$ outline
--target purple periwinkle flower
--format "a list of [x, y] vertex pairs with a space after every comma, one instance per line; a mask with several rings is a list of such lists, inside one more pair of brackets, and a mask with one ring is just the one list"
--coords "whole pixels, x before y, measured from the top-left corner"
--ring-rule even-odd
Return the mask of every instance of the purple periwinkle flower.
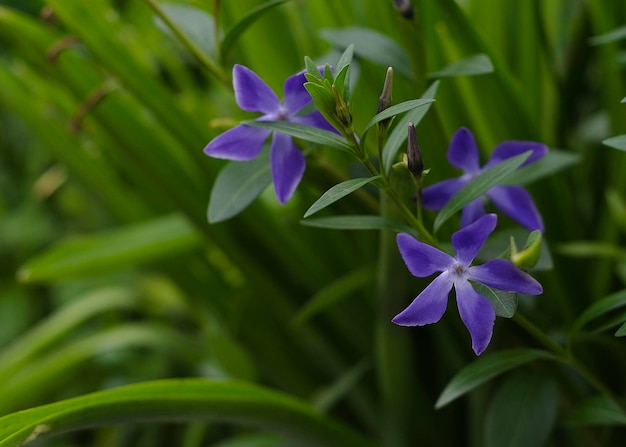
[[446, 310], [449, 293], [454, 286], [457, 305], [462, 320], [469, 331], [472, 341], [472, 347], [476, 355], [480, 355], [489, 344], [492, 334], [495, 317], [495, 311], [490, 301], [472, 287], [470, 281], [481, 283], [489, 287], [507, 292], [534, 295], [542, 294], [542, 287], [533, 277], [519, 269], [509, 261], [504, 259], [495, 259], [478, 266], [470, 265], [489, 235], [496, 227], [497, 218], [495, 214], [486, 214], [471, 224], [452, 234], [452, 245], [456, 253], [455, 258], [434, 247], [417, 240], [408, 234], [400, 233], [397, 237], [397, 243], [402, 257], [409, 271], [416, 277], [427, 277], [437, 272], [441, 272], [413, 301], [407, 308], [393, 318], [393, 323], [404, 326], [419, 326], [435, 323], [440, 320]]
[[[453, 136], [447, 154], [448, 161], [454, 166], [462, 170], [464, 174], [457, 178], [442, 181], [423, 189], [422, 194], [422, 204], [427, 209], [437, 210], [442, 208], [450, 199], [457, 192], [474, 177], [497, 164], [530, 150], [531, 154], [521, 167], [525, 166], [538, 160], [547, 153], [547, 146], [540, 143], [525, 141], [503, 141], [495, 147], [488, 162], [481, 168], [479, 164], [479, 152], [473, 135], [467, 128], [460, 128]], [[530, 231], [537, 230], [544, 231], [542, 219], [530, 195], [526, 189], [518, 185], [496, 185], [488, 190], [485, 194], [495, 206], [506, 215]], [[466, 226], [485, 214], [483, 197], [479, 197], [464, 207], [461, 217], [461, 227]]]
[[[240, 108], [246, 111], [264, 113], [257, 121], [286, 121], [308, 125], [328, 130], [334, 130], [318, 111], [302, 116], [296, 114], [313, 100], [303, 85], [306, 81], [303, 71], [288, 78], [284, 84], [284, 100], [282, 104], [278, 97], [256, 73], [244, 66], [236, 64], [233, 68], [233, 84], [236, 102]], [[270, 150], [270, 159], [272, 178], [276, 195], [280, 203], [284, 204], [293, 194], [303, 175], [305, 168], [305, 157], [295, 144], [290, 136], [274, 132]], [[204, 149], [205, 154], [213, 157], [241, 161], [250, 160], [258, 156], [265, 142], [273, 131], [241, 124], [215, 137]]]

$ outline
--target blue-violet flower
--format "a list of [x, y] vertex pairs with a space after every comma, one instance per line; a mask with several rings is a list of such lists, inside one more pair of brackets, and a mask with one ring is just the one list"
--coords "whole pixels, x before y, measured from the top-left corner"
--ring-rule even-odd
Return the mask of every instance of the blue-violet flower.
[[519, 269], [509, 261], [504, 259], [495, 259], [478, 266], [471, 266], [472, 262], [488, 236], [496, 227], [497, 218], [495, 214], [486, 214], [471, 224], [452, 234], [452, 245], [456, 253], [455, 258], [434, 247], [417, 240], [408, 234], [400, 233], [397, 237], [397, 243], [402, 257], [409, 271], [416, 277], [427, 277], [437, 272], [441, 272], [413, 301], [407, 308], [392, 319], [394, 323], [404, 326], [420, 326], [438, 322], [446, 310], [449, 293], [454, 286], [457, 305], [461, 318], [470, 333], [474, 352], [479, 355], [485, 350], [491, 339], [495, 317], [495, 311], [490, 301], [472, 287], [470, 280], [492, 288], [508, 292], [535, 295], [542, 294], [542, 287], [533, 277]]
[[[465, 128], [460, 128], [453, 136], [447, 154], [448, 161], [454, 166], [462, 170], [464, 174], [457, 178], [445, 180], [423, 189], [422, 194], [422, 203], [425, 209], [437, 210], [442, 208], [450, 199], [459, 190], [474, 177], [497, 164], [525, 152], [532, 150], [531, 154], [521, 167], [525, 166], [538, 160], [547, 153], [547, 147], [540, 143], [525, 141], [503, 141], [495, 147], [488, 162], [481, 168], [479, 164], [479, 153], [475, 139], [471, 132]], [[498, 209], [518, 223], [531, 231], [538, 229], [543, 232], [544, 226], [540, 215], [528, 191], [519, 185], [496, 185], [488, 190], [485, 194]], [[466, 226], [485, 214], [483, 197], [478, 197], [463, 208], [461, 219], [461, 227]]]
[[[240, 108], [246, 111], [264, 113], [257, 121], [287, 121], [335, 131], [317, 110], [305, 116], [296, 114], [313, 100], [303, 85], [306, 81], [303, 71], [288, 78], [284, 84], [284, 100], [282, 104], [275, 93], [269, 87], [256, 73], [244, 66], [236, 64], [233, 68], [233, 84], [236, 102]], [[293, 194], [303, 175], [305, 168], [305, 157], [295, 144], [290, 136], [274, 132], [270, 150], [270, 163], [275, 193], [280, 203], [284, 204]], [[213, 138], [203, 151], [208, 155], [214, 157], [240, 161], [251, 160], [259, 154], [266, 140], [273, 131], [241, 124]]]

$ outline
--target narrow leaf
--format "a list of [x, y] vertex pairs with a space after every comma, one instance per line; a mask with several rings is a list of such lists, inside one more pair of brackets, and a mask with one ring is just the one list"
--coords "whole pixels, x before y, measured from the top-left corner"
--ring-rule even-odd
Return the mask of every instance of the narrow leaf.
[[546, 155], [539, 160], [516, 171], [503, 180], [503, 184], [528, 184], [545, 177], [552, 175], [576, 164], [580, 161], [580, 156], [571, 152], [557, 149], [550, 149]]
[[621, 337], [626, 336], [626, 322], [624, 322], [620, 328], [616, 331], [614, 335], [617, 337]]
[[[383, 151], [383, 162], [386, 173], [389, 173], [399, 149], [406, 142], [408, 135], [408, 126], [409, 122], [413, 122], [416, 127], [429, 109], [432, 103], [428, 103], [425, 107], [419, 107], [410, 111], [395, 125], [386, 142]], [[433, 99], [437, 91], [439, 85], [439, 81], [435, 81], [426, 91], [422, 96], [422, 99]]]
[[500, 163], [485, 171], [471, 180], [453, 196], [441, 210], [435, 219], [434, 226], [436, 232], [441, 226], [441, 225], [471, 201], [479, 197], [492, 187], [497, 184], [509, 174], [522, 165], [530, 155], [532, 151], [528, 151]]
[[626, 415], [622, 409], [613, 401], [603, 396], [599, 396], [590, 399], [579, 406], [574, 410], [565, 418], [565, 422], [572, 425], [626, 425]]
[[362, 436], [327, 418], [305, 403], [280, 392], [241, 382], [221, 380], [217, 381], [202, 379], [174, 379], [142, 383], [98, 392], [10, 414], [0, 418], [0, 447], [12, 447], [58, 433], [114, 424], [153, 421], [192, 420], [218, 420], [251, 426], [284, 436], [295, 444], [310, 447], [326, 446], [331, 447], [372, 447], [372, 443]]
[[315, 396], [313, 404], [315, 408], [325, 412], [329, 410], [344, 398], [354, 387], [363, 376], [372, 368], [371, 361], [367, 360], [362, 360], [357, 364], [346, 372], [338, 377], [330, 386], [324, 389]]
[[434, 102], [434, 99], [416, 99], [403, 102], [390, 107], [375, 115], [367, 124], [364, 129], [363, 134], [373, 126], [379, 122], [404, 112], [415, 109]]
[[351, 64], [353, 58], [354, 48], [354, 44], [350, 44], [345, 50], [340, 57], [335, 68], [335, 70], [337, 73], [342, 71], [345, 67]]
[[[180, 31], [184, 33], [196, 47], [211, 57], [215, 58], [216, 54], [216, 44], [214, 40], [214, 21], [213, 17], [200, 8], [189, 5], [170, 3], [160, 3], [160, 7], [162, 11]], [[167, 25], [163, 23], [162, 19], [157, 18], [156, 21], [158, 27], [165, 33], [175, 37], [175, 35]]]
[[311, 142], [352, 153], [352, 149], [346, 141], [342, 137], [335, 133], [314, 127], [301, 124], [281, 121], [263, 121], [253, 120], [251, 121], [245, 121], [244, 124], [273, 130], [282, 133]]
[[593, 37], [588, 40], [591, 45], [601, 45], [616, 42], [626, 38], [626, 26], [622, 26], [606, 33]]
[[626, 290], [622, 290], [606, 297], [595, 303], [586, 309], [574, 323], [570, 333], [572, 337], [575, 334], [586, 325], [593, 320], [605, 315], [610, 312], [621, 308], [626, 307]]
[[435, 405], [437, 409], [442, 407], [491, 379], [504, 372], [518, 366], [534, 360], [543, 359], [552, 359], [553, 357], [549, 352], [530, 349], [515, 349], [482, 356], [456, 374], [444, 389], [440, 395]]
[[380, 176], [374, 176], [376, 177], [350, 179], [332, 187], [327, 191], [308, 209], [304, 215], [304, 219], [337, 201], [349, 194], [355, 191], [369, 183], [380, 178]]
[[243, 162], [230, 162], [218, 175], [212, 188], [208, 210], [208, 222], [215, 223], [226, 220], [236, 215], [242, 211], [255, 199], [260, 195], [271, 182], [271, 170], [269, 160], [269, 150], [264, 149], [259, 156], [252, 160]]
[[512, 318], [516, 312], [518, 301], [516, 294], [499, 290], [497, 290], [479, 283], [473, 283], [473, 287], [490, 301], [493, 306], [497, 316], [507, 318]]
[[487, 74], [492, 73], [494, 70], [493, 64], [486, 54], [480, 54], [461, 60], [455, 62], [442, 69], [428, 74], [428, 78], [438, 78], [458, 76], [469, 76]]
[[337, 216], [307, 219], [300, 221], [304, 225], [321, 228], [349, 230], [389, 230], [399, 232], [405, 232], [415, 235], [415, 231], [411, 228], [407, 226], [391, 220], [379, 216], [359, 215], [348, 215], [346, 216]]
[[604, 140], [601, 142], [605, 145], [619, 150], [626, 151], [626, 135], [622, 135], [614, 137], [612, 137]]

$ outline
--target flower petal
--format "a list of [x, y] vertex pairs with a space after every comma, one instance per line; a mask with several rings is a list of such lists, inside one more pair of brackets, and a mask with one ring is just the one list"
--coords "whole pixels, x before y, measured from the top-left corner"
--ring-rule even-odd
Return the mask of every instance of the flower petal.
[[315, 111], [309, 114], [301, 116], [295, 116], [291, 117], [289, 121], [307, 125], [332, 132], [338, 134], [340, 134], [323, 116], [319, 111]]
[[495, 311], [488, 299], [474, 289], [468, 281], [455, 284], [457, 306], [462, 320], [469, 332], [472, 340], [472, 348], [476, 355], [480, 355], [486, 348], [491, 340], [495, 318]]
[[255, 158], [261, 150], [265, 141], [270, 134], [272, 130], [243, 125], [239, 125], [219, 135], [215, 139], [211, 140], [204, 150], [205, 154], [216, 158], [220, 158], [241, 161], [249, 160]]
[[547, 153], [548, 149], [546, 145], [540, 143], [527, 141], [505, 141], [498, 144], [494, 149], [489, 160], [483, 168], [486, 169], [495, 165], [503, 161], [528, 151], [531, 150], [531, 154], [521, 167], [525, 166], [536, 161], [541, 158]]
[[454, 233], [451, 239], [452, 244], [456, 252], [456, 259], [466, 265], [471, 263], [486, 240], [488, 236], [492, 233], [496, 226], [498, 217], [494, 214], [486, 214], [471, 224]]
[[544, 228], [541, 216], [534, 203], [532, 198], [526, 189], [518, 185], [496, 185], [487, 192], [487, 195], [495, 206], [512, 219], [531, 231], [538, 229], [543, 232]]
[[518, 293], [532, 295], [540, 295], [543, 291], [541, 284], [530, 275], [516, 267], [513, 263], [504, 259], [496, 259], [479, 266], [473, 266], [468, 269], [468, 275], [469, 279], [506, 292]]
[[448, 296], [453, 284], [450, 280], [447, 273], [443, 273], [437, 277], [414, 299], [410, 305], [392, 319], [393, 323], [403, 326], [420, 326], [435, 323], [440, 320], [445, 312], [447, 306]]
[[468, 180], [462, 177], [461, 178], [449, 179], [436, 183], [423, 189], [422, 194], [422, 206], [427, 209], [434, 210], [440, 210], [451, 198], [455, 194], [466, 184]]
[[477, 198], [470, 202], [463, 208], [461, 216], [461, 228], [469, 225], [473, 223], [481, 217], [485, 215], [486, 213], [484, 205], [484, 199], [482, 196]]
[[447, 155], [448, 160], [452, 165], [461, 169], [466, 173], [476, 173], [480, 170], [479, 163], [479, 153], [474, 136], [468, 129], [462, 127], [454, 134], [451, 140]]
[[303, 175], [305, 168], [305, 158], [301, 151], [294, 144], [291, 137], [283, 134], [274, 133], [270, 153], [270, 160], [272, 175], [276, 196], [281, 204], [286, 203], [292, 196]]
[[304, 74], [305, 70], [287, 78], [284, 84], [284, 97], [283, 102], [285, 110], [289, 115], [293, 115], [313, 100], [303, 84], [308, 81], [307, 80]]
[[397, 244], [402, 257], [408, 269], [414, 276], [421, 277], [429, 276], [436, 272], [441, 272], [447, 269], [450, 265], [454, 263], [454, 258], [438, 249], [417, 240], [408, 234], [404, 233], [397, 234]]
[[236, 102], [241, 109], [253, 112], [261, 112], [266, 114], [275, 113], [280, 109], [280, 102], [277, 96], [270, 88], [256, 73], [244, 66], [235, 63], [233, 70], [233, 84]]

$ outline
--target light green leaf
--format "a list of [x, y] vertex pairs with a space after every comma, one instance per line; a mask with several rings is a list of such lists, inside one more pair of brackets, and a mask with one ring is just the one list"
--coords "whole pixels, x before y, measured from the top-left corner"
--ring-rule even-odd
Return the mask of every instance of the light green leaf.
[[347, 48], [350, 44], [354, 44], [354, 53], [383, 67], [393, 67], [395, 72], [408, 78], [412, 78], [413, 76], [409, 59], [403, 48], [386, 36], [370, 29], [357, 27], [347, 27], [338, 29], [324, 29], [320, 30], [320, 36], [337, 47], [342, 48]]
[[565, 423], [573, 425], [626, 425], [626, 415], [622, 409], [613, 401], [603, 396], [598, 396], [588, 400], [577, 407], [565, 418]]
[[494, 289], [479, 283], [473, 283], [473, 287], [490, 301], [494, 308], [496, 315], [505, 318], [512, 318], [516, 312], [518, 301], [516, 294]]
[[622, 40], [626, 38], [626, 26], [623, 26], [612, 30], [606, 33], [593, 37], [588, 40], [591, 45], [601, 45], [616, 42]]
[[485, 447], [543, 447], [554, 426], [558, 410], [559, 400], [559, 390], [555, 383], [544, 375], [531, 374], [518, 372], [506, 380], [498, 390], [492, 400], [487, 411], [485, 419]]
[[392, 117], [399, 114], [421, 107], [434, 102], [434, 99], [416, 99], [403, 102], [390, 107], [375, 115], [367, 124], [364, 129], [363, 134], [368, 131], [371, 127], [375, 125], [379, 122]]
[[622, 135], [614, 137], [612, 137], [604, 140], [601, 142], [605, 145], [619, 150], [626, 151], [626, 135]]
[[[163, 12], [173, 23], [176, 27], [180, 30], [202, 51], [215, 59], [216, 54], [216, 44], [214, 40], [214, 18], [203, 10], [190, 5], [170, 3], [159, 3], [160, 7]], [[161, 19], [157, 17], [156, 22], [158, 27], [165, 33], [175, 37], [171, 30]]]
[[108, 425], [154, 421], [191, 420], [216, 420], [256, 427], [272, 433], [279, 434], [304, 447], [372, 447], [373, 443], [364, 437], [327, 418], [302, 401], [282, 393], [243, 382], [221, 380], [189, 379], [173, 379], [141, 383], [98, 392], [11, 414], [0, 418], [0, 447], [16, 447], [28, 442], [58, 433]]
[[21, 282], [30, 282], [57, 280], [92, 276], [135, 266], [186, 251], [198, 246], [201, 238], [194, 227], [181, 215], [170, 215], [147, 222], [131, 225], [110, 231], [91, 235], [75, 237], [62, 241], [43, 253], [36, 256], [19, 269], [17, 276]]
[[501, 182], [504, 184], [529, 184], [540, 179], [556, 173], [577, 164], [580, 160], [580, 155], [571, 152], [555, 149], [550, 149], [545, 156], [537, 161], [514, 172]]
[[624, 322], [618, 329], [615, 333], [614, 335], [617, 337], [621, 337], [626, 336], [626, 322]]
[[[429, 109], [432, 103], [428, 103], [425, 107], [419, 107], [410, 111], [395, 125], [386, 142], [383, 151], [383, 162], [386, 172], [389, 173], [399, 149], [406, 142], [408, 135], [408, 126], [409, 122], [413, 122], [416, 127]], [[422, 96], [422, 99], [433, 99], [439, 85], [439, 81], [435, 81], [426, 91]]]
[[491, 379], [504, 372], [513, 368], [534, 360], [543, 359], [550, 359], [554, 358], [551, 354], [545, 351], [530, 349], [515, 349], [484, 355], [476, 360], [456, 374], [444, 389], [440, 395], [435, 405], [437, 409], [442, 407]]
[[266, 2], [251, 10], [226, 32], [225, 36], [222, 41], [220, 47], [222, 60], [226, 60], [227, 57], [234, 45], [244, 32], [257, 20], [264, 14], [274, 7], [285, 3], [290, 0], [275, 0]]
[[314, 127], [301, 124], [282, 121], [263, 121], [253, 120], [243, 122], [244, 124], [272, 130], [311, 142], [352, 153], [352, 149], [348, 143], [340, 136], [332, 132]]
[[[354, 48], [354, 44], [350, 44], [345, 50], [340, 57], [334, 70], [338, 73], [342, 71], [345, 67], [351, 64], [353, 58]], [[347, 84], [349, 83], [347, 78], [346, 83]]]
[[626, 251], [611, 243], [584, 241], [571, 241], [558, 246], [558, 252], [567, 256], [578, 258], [595, 258], [599, 257], [620, 260], [626, 259]]
[[456, 193], [440, 211], [436, 217], [434, 223], [435, 232], [439, 229], [444, 222], [470, 202], [479, 197], [492, 187], [497, 184], [513, 171], [523, 164], [530, 155], [532, 151], [528, 151], [497, 164], [472, 179]]
[[374, 176], [376, 177], [350, 179], [332, 187], [327, 191], [308, 209], [304, 215], [304, 219], [337, 201], [349, 194], [355, 191], [369, 183], [380, 178], [380, 176]]
[[345, 216], [337, 216], [318, 218], [311, 218], [300, 221], [304, 225], [321, 228], [352, 230], [389, 230], [399, 232], [405, 232], [415, 235], [415, 231], [411, 228], [407, 226], [379, 216], [361, 215], [349, 215]]
[[218, 175], [212, 188], [208, 211], [208, 221], [212, 224], [226, 220], [238, 214], [263, 192], [271, 182], [271, 170], [269, 160], [269, 150], [263, 150], [259, 156], [252, 160], [241, 162], [236, 161], [228, 164]]
[[610, 312], [621, 308], [626, 307], [626, 290], [622, 290], [606, 297], [593, 304], [584, 311], [573, 324], [570, 333], [570, 337], [574, 336], [579, 331], [586, 325], [597, 318], [604, 316]]
[[494, 72], [494, 68], [489, 57], [485, 54], [479, 54], [455, 62], [442, 69], [428, 74], [428, 78], [438, 78], [458, 76], [469, 76], [487, 74]]

